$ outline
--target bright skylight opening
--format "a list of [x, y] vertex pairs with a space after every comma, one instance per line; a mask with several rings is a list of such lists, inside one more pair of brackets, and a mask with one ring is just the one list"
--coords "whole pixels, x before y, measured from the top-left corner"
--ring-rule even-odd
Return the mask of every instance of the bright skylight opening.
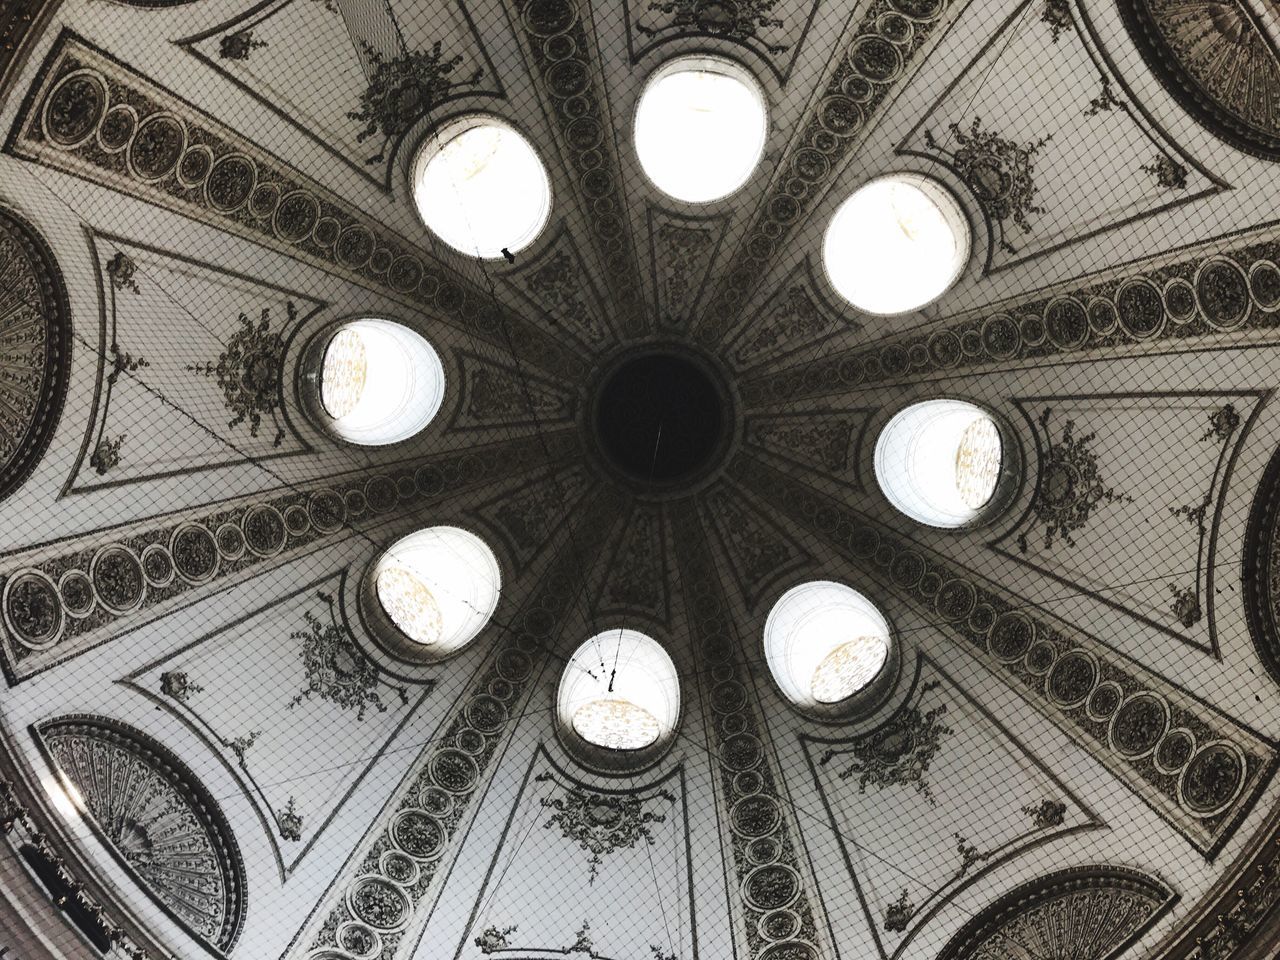
[[706, 203], [730, 195], [745, 183], [761, 160], [767, 132], [767, 109], [762, 89], [748, 72], [731, 61], [719, 57], [681, 57], [660, 68], [645, 87], [637, 107], [634, 130], [636, 150], [643, 170], [657, 187], [676, 199], [694, 203]]
[[874, 467], [879, 486], [891, 504], [911, 518], [934, 527], [955, 528], [977, 521], [993, 498], [1001, 476], [1003, 461], [1003, 445], [999, 428], [989, 413], [979, 406], [960, 400], [942, 399], [912, 404], [894, 416], [884, 428], [875, 444]]
[[500, 593], [500, 570], [494, 554], [482, 540], [466, 530], [446, 525], [424, 529], [399, 540], [381, 557], [374, 572], [374, 583], [378, 600], [384, 612], [408, 639], [421, 646], [424, 656], [435, 660], [456, 652], [479, 633], [495, 611]]
[[591, 746], [610, 752], [634, 753], [654, 746], [672, 734], [679, 716], [680, 692], [674, 665], [662, 646], [646, 635], [631, 629], [612, 629], [592, 637], [574, 653], [564, 671], [556, 698], [561, 727]]
[[529, 245], [543, 230], [550, 213], [551, 191], [546, 169], [530, 142], [509, 125], [489, 115], [471, 115], [448, 123], [425, 141], [415, 162], [413, 179], [416, 205], [425, 224], [448, 245], [465, 254], [490, 259], [501, 257], [504, 248], [512, 254]]
[[868, 688], [882, 675], [889, 657], [891, 640], [888, 623], [870, 600], [848, 586], [830, 581], [814, 581], [792, 588], [777, 601], [766, 622], [764, 636], [765, 653], [769, 668], [783, 695], [802, 708], [821, 708], [842, 704]]
[[836, 292], [858, 309], [871, 314], [890, 315], [916, 310], [941, 296], [958, 278], [970, 254], [970, 229], [958, 200], [941, 183], [919, 175], [895, 174], [866, 183], [838, 208], [827, 230], [823, 246], [824, 265]]
[[442, 363], [432, 346], [417, 333], [397, 323], [375, 319], [362, 319], [343, 325], [325, 347], [319, 382], [321, 406], [331, 419], [331, 428], [344, 439], [362, 445], [384, 445], [407, 439], [422, 430], [437, 413], [442, 402], [445, 383]]

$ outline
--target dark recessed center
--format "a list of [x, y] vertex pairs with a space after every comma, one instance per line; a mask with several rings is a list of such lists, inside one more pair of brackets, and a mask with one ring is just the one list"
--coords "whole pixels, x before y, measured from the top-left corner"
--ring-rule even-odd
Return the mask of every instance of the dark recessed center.
[[653, 353], [624, 361], [604, 382], [596, 406], [596, 427], [603, 452], [621, 469], [638, 480], [662, 483], [689, 478], [706, 465], [719, 446], [725, 425], [721, 397], [708, 373], [691, 361], [669, 353]]

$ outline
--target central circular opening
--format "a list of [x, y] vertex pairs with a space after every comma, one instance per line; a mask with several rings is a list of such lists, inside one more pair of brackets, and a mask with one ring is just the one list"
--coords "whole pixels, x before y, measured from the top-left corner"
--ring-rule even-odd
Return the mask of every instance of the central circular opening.
[[694, 361], [670, 352], [653, 352], [625, 360], [603, 380], [596, 406], [596, 428], [603, 453], [623, 472], [642, 482], [667, 483], [690, 479], [707, 467], [721, 445], [726, 425], [724, 401], [710, 373]]

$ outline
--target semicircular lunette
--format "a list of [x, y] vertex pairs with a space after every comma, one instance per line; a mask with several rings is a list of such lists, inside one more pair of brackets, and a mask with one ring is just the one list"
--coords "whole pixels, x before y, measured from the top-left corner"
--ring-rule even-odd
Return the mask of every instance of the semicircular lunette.
[[84, 815], [97, 836], [163, 909], [193, 936], [226, 953], [235, 944], [243, 925], [247, 904], [245, 869], [238, 845], [217, 801], [191, 770], [168, 749], [150, 737], [118, 721], [96, 716], [75, 715], [52, 720], [38, 727], [39, 740], [60, 775], [60, 786], [71, 806]]
[[1060, 870], [1014, 888], [974, 916], [948, 942], [939, 955], [939, 960], [976, 960], [983, 957], [1032, 955], [1071, 956], [1086, 960], [1102, 960], [1116, 956], [1133, 943], [1171, 907], [1178, 896], [1161, 881], [1131, 869], [1104, 865], [1095, 865]]
[[66, 285], [50, 248], [30, 224], [10, 211], [0, 208], [0, 351], [6, 366], [15, 368], [20, 376], [5, 379], [4, 403], [0, 405], [0, 501], [15, 491], [29, 476], [50, 443], [62, 411], [70, 374], [71, 346], [71, 321]]
[[1209, 2], [1188, 2], [1184, 0], [1123, 0], [1119, 6], [1126, 28], [1147, 65], [1181, 106], [1213, 135], [1243, 151], [1267, 160], [1280, 161], [1280, 117], [1272, 106], [1280, 95], [1280, 55], [1274, 42], [1244, 0], [1213, 0]]

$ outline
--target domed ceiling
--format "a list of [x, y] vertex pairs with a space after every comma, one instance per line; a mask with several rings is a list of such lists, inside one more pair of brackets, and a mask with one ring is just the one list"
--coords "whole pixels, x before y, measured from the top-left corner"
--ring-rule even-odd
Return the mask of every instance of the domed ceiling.
[[419, 0], [18, 0], [0, 7], [0, 805], [0, 946], [25, 957], [545, 960], [1239, 959], [1268, 955], [1278, 941], [1280, 882], [1280, 326], [1280, 16], [1256, 0]]

